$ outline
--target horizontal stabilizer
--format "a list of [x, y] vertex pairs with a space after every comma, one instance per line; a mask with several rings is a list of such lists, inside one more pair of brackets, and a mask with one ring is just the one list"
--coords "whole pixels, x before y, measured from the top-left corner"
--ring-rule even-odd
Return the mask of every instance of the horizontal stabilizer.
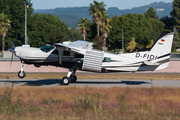
[[159, 64], [161, 63], [153, 63], [150, 61], [144, 61], [144, 64], [151, 66], [161, 65]]

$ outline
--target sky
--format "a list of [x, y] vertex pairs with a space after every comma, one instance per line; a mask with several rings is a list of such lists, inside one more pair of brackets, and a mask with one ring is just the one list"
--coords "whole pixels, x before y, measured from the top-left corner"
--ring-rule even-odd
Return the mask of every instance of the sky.
[[[76, 7], [89, 6], [90, 3], [93, 3], [94, 0], [31, 0], [31, 3], [33, 3], [33, 8], [36, 9], [51, 9], [61, 7]], [[107, 8], [112, 7], [116, 7], [120, 9], [130, 9], [134, 7], [139, 7], [145, 5], [147, 5], [154, 2], [163, 2], [168, 3], [166, 2], [171, 2], [174, 0], [95, 0], [99, 2], [103, 1], [107, 6]]]

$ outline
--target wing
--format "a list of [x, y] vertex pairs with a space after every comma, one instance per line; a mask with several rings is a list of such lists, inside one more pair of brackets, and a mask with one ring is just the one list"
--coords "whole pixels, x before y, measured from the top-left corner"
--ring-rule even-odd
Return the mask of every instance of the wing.
[[60, 43], [54, 43], [54, 45], [57, 49], [60, 48], [66, 48], [71, 50], [72, 51], [73, 51], [77, 53], [84, 54], [85, 56], [86, 50], [92, 50], [93, 49], [92, 44], [93, 46], [93, 43], [82, 40], [77, 40], [79, 41], [69, 42], [63, 42], [62, 44]]
[[93, 43], [82, 40], [77, 40], [79, 41], [69, 42], [63, 42], [62, 44], [60, 43], [54, 43], [54, 46], [57, 48], [58, 52], [59, 60], [59, 64], [62, 64], [62, 60], [61, 53], [62, 50], [67, 49], [76, 53], [82, 54], [85, 55], [87, 50], [91, 50], [93, 49], [92, 44], [93, 46]]

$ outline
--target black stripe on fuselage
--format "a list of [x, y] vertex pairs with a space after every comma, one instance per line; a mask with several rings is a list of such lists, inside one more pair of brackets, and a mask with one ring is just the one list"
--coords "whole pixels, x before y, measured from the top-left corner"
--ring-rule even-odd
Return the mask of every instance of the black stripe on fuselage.
[[163, 55], [157, 58], [159, 59], [165, 57], [170, 56], [170, 53]]

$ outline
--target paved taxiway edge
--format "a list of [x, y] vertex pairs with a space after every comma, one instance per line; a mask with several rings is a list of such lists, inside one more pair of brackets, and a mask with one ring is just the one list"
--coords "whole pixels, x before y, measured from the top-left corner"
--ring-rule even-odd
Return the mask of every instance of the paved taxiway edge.
[[4, 87], [11, 84], [14, 84], [15, 87], [22, 86], [30, 86], [47, 87], [84, 87], [86, 86], [91, 87], [95, 87], [99, 88], [101, 87], [105, 88], [116, 87], [140, 87], [144, 88], [161, 87], [171, 87], [180, 88], [180, 80], [134, 80], [130, 79], [126, 80], [114, 79], [77, 79], [79, 80], [75, 83], [71, 83], [71, 84], [67, 86], [63, 86], [59, 83], [61, 83], [61, 79], [0, 79], [0, 87]]

